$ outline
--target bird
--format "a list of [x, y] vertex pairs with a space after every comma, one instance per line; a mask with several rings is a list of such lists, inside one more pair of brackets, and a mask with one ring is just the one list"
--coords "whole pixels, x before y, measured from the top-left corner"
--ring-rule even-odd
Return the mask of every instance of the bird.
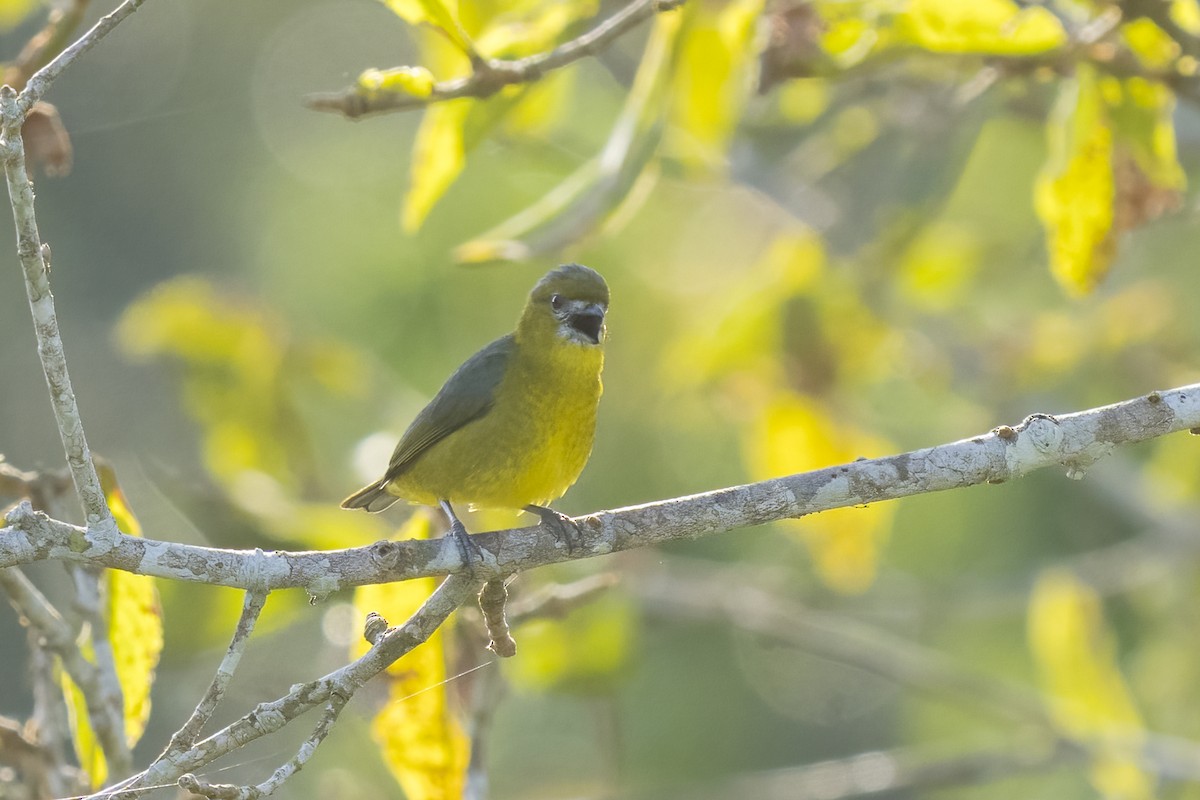
[[382, 477], [347, 497], [340, 507], [378, 513], [400, 500], [442, 509], [468, 569], [472, 569], [471, 555], [482, 556], [453, 508], [455, 504], [478, 508], [524, 510], [538, 515], [543, 524], [571, 549], [577, 544], [580, 531], [572, 519], [548, 507], [574, 484], [592, 452], [600, 394], [610, 290], [599, 272], [572, 262], [551, 270], [532, 288], [514, 331], [491, 342], [465, 361], [418, 414], [401, 437]]

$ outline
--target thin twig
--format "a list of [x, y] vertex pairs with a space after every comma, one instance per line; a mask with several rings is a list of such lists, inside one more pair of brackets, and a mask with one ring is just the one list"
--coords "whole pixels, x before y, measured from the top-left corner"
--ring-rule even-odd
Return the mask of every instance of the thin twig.
[[[1034, 414], [1016, 427], [1004, 426], [972, 438], [888, 457], [860, 460], [815, 471], [579, 517], [582, 542], [571, 550], [543, 526], [476, 533], [472, 539], [480, 545], [481, 559], [473, 565], [474, 575], [482, 581], [545, 565], [719, 533], [833, 509], [1019, 478], [1052, 465], [1081, 478], [1089, 466], [1123, 444], [1146, 441], [1174, 432], [1200, 428], [1200, 383], [1150, 394], [1115, 404], [1060, 416]], [[360, 548], [301, 553], [221, 550], [120, 535], [112, 549], [80, 548], [90, 531], [35, 513], [25, 502], [7, 514], [8, 527], [0, 528], [0, 568], [52, 558], [125, 570], [157, 577], [244, 588], [303, 588], [318, 597], [352, 586], [442, 575], [465, 570], [461, 554], [452, 539], [388, 541]]]
[[191, 747], [223, 698], [266, 601], [266, 592], [246, 591], [242, 612], [227, 650], [207, 690], [187, 721], [172, 737], [166, 749], [151, 766], [172, 755], [180, 753]]
[[486, 647], [500, 657], [508, 658], [516, 655], [516, 643], [512, 636], [506, 616], [506, 607], [508, 595], [503, 579], [494, 579], [485, 583], [478, 597], [478, 601], [484, 624], [491, 640]]
[[17, 250], [22, 266], [42, 364], [71, 473], [90, 528], [96, 533], [94, 543], [106, 548], [115, 542], [119, 534], [106, 502], [94, 467], [70, 380], [49, 282], [48, 248], [41, 242], [34, 209], [34, 194], [26, 165], [22, 128], [27, 114], [42, 97], [56, 78], [74, 61], [89, 50], [142, 4], [143, 0], [127, 0], [30, 77], [19, 95], [12, 86], [0, 87], [0, 145], [17, 234]]
[[109, 631], [110, 622], [103, 608], [101, 581], [103, 570], [83, 565], [67, 565], [75, 590], [73, 600], [75, 609], [89, 630], [93, 661], [96, 668], [96, 679], [99, 686], [99, 697], [108, 708], [106, 714], [115, 720], [113, 740], [105, 745], [105, 754], [109, 776], [127, 776], [132, 768], [132, 754], [125, 736], [124, 691], [117, 670], [115, 654]]
[[21, 128], [26, 110], [19, 107], [19, 98], [10, 86], [0, 87], [0, 145], [16, 227], [18, 255], [23, 267], [28, 300], [33, 318], [39, 353], [71, 473], [86, 515], [87, 525], [97, 533], [96, 544], [109, 547], [120, 535], [105, 500], [86, 439], [68, 372], [53, 299], [49, 284], [46, 251], [39, 236], [34, 208], [34, 193], [26, 168]]
[[46, 794], [53, 797], [71, 796], [87, 789], [87, 776], [73, 764], [74, 756], [71, 740], [69, 713], [61, 683], [57, 656], [47, 650], [41, 632], [31, 627], [26, 638], [29, 651], [29, 676], [33, 699], [33, 707], [28, 726], [36, 733], [36, 743], [41, 753], [40, 757], [45, 765]]
[[119, 686], [115, 698], [97, 666], [84, 658], [76, 642], [75, 632], [48, 600], [18, 568], [0, 569], [0, 588], [8, 595], [10, 602], [24, 621], [37, 630], [44, 648], [57, 655], [64, 669], [83, 694], [90, 723], [108, 763], [115, 773], [122, 774], [130, 767], [130, 753], [125, 738], [123, 711]]
[[27, 113], [39, 101], [56, 77], [78, 57], [89, 49], [139, 6], [143, 0], [127, 0], [118, 9], [102, 19], [87, 33], [56, 56], [51, 62], [31, 76], [19, 96], [11, 86], [0, 87], [0, 144], [18, 241], [18, 253], [22, 266], [41, 359], [69, 466], [90, 528], [96, 529], [99, 544], [108, 545], [119, 535], [106, 502], [93, 464], [70, 380], [49, 282], [48, 252], [39, 235], [34, 208], [34, 196], [26, 165], [22, 128]]
[[251, 712], [180, 754], [164, 758], [116, 789], [108, 789], [91, 796], [87, 800], [137, 800], [139, 787], [161, 785], [195, 772], [218, 758], [256, 739], [280, 730], [295, 718], [338, 695], [348, 699], [364, 684], [395, 661], [427, 640], [452, 612], [478, 592], [480, 582], [464, 576], [450, 576], [403, 625], [388, 630], [368, 652], [358, 659], [319, 679], [293, 687], [287, 695], [270, 702], [260, 704]]
[[65, 48], [69, 39], [82, 21], [89, 5], [89, 0], [73, 0], [68, 4], [51, 10], [44, 28], [30, 39], [16, 59], [7, 68], [4, 73], [4, 82], [19, 90], [25, 86], [29, 77]]
[[278, 768], [267, 780], [252, 786], [247, 785], [211, 784], [201, 781], [189, 773], [181, 776], [178, 782], [180, 787], [192, 793], [217, 800], [254, 800], [271, 795], [285, 782], [308, 762], [331, 730], [350, 697], [334, 692], [331, 696], [321, 717], [313, 732], [300, 747], [294, 756]]
[[[131, 752], [126, 740], [123, 693], [101, 604], [98, 569], [79, 564], [67, 565], [75, 587], [73, 602], [76, 612], [87, 625], [92, 653], [90, 659], [83, 656], [78, 640], [76, 627], [66, 622], [57, 610], [18, 569], [0, 570], [0, 586], [9, 595], [11, 603], [39, 635], [40, 647], [54, 653], [83, 696], [88, 718], [111, 774], [127, 774], [132, 764]], [[69, 477], [64, 474], [22, 472], [0, 463], [0, 479], [9, 491], [29, 499], [48, 514], [65, 515], [69, 504], [75, 498]], [[56, 679], [52, 680], [61, 701], [62, 693]]]
[[[18, 110], [21, 118], [42, 98], [53, 82], [69, 66], [77, 59], [91, 49], [121, 22], [139, 8], [146, 0], [125, 0], [117, 8], [103, 17], [89, 30], [29, 78], [17, 101]], [[6, 126], [11, 125], [12, 121], [6, 112], [4, 116]]]
[[549, 72], [601, 51], [622, 35], [657, 13], [672, 10], [683, 4], [687, 0], [636, 0], [589, 31], [547, 52], [518, 59], [480, 59], [470, 75], [435, 83], [427, 96], [419, 96], [394, 92], [365, 92], [357, 86], [348, 87], [339, 92], [309, 94], [304, 101], [310, 109], [340, 113], [350, 118], [357, 118], [365, 115], [399, 111], [426, 106], [432, 103], [466, 97], [487, 98], [505, 86], [536, 81]]

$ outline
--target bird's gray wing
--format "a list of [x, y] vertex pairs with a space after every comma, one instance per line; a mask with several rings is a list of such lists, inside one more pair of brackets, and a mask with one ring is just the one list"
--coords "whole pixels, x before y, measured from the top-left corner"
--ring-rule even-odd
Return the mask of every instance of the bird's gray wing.
[[456, 370], [426, 407], [414, 419], [396, 447], [385, 475], [385, 481], [393, 481], [430, 447], [450, 434], [486, 414], [494, 404], [494, 396], [516, 347], [511, 333], [491, 343], [473, 355]]

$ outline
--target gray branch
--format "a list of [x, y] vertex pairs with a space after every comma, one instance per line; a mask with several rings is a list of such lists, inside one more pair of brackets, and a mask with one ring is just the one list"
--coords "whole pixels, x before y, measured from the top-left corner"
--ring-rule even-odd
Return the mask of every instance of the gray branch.
[[566, 66], [584, 57], [598, 53], [622, 35], [657, 13], [672, 10], [683, 4], [687, 0], [636, 0], [594, 28], [550, 51], [512, 60], [475, 58], [472, 73], [468, 76], [435, 83], [427, 96], [421, 96], [392, 92], [365, 93], [355, 85], [338, 92], [312, 94], [305, 98], [306, 105], [313, 110], [336, 112], [351, 118], [423, 107], [438, 102], [467, 97], [488, 98], [505, 86], [536, 81], [549, 72]]
[[94, 534], [93, 544], [104, 547], [116, 542], [119, 534], [104, 497], [87, 442], [69, 375], [49, 281], [50, 251], [40, 238], [34, 208], [34, 193], [26, 166], [22, 127], [29, 112], [63, 70], [91, 48], [141, 5], [144, 0], [127, 0], [33, 75], [19, 94], [10, 86], [0, 87], [0, 157], [3, 161], [16, 228], [18, 254], [24, 273], [27, 294], [33, 319], [39, 354], [71, 473], [90, 528]]
[[[1016, 427], [1004, 426], [968, 439], [883, 458], [868, 459], [794, 475], [580, 517], [581, 543], [570, 550], [551, 531], [539, 526], [479, 533], [473, 537], [482, 550], [482, 562], [474, 566], [474, 576], [482, 581], [541, 566], [738, 529], [827, 510], [988, 483], [1006, 482], [1046, 467], [1058, 467], [1079, 478], [1093, 462], [1110, 454], [1116, 447], [1200, 427], [1200, 383], [1058, 417], [1036, 413]], [[49, 559], [91, 564], [157, 577], [249, 589], [303, 588], [318, 598], [347, 587], [462, 572], [464, 566], [455, 543], [448, 539], [387, 541], [364, 547], [318, 552], [233, 551], [119, 535], [112, 547], [100, 545], [94, 532], [38, 514], [25, 502], [10, 512], [0, 532], [0, 568]]]

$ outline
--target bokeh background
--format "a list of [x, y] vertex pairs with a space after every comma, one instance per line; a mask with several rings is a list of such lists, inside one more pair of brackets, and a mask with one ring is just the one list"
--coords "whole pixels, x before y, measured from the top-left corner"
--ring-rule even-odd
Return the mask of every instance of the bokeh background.
[[[74, 168], [67, 178], [35, 178], [41, 235], [53, 247], [52, 281], [74, 384], [92, 448], [111, 461], [147, 536], [232, 548], [349, 547], [394, 534], [407, 510], [377, 520], [336, 510], [338, 500], [380, 470], [397, 436], [458, 362], [512, 327], [529, 287], [554, 263], [577, 259], [606, 275], [614, 297], [597, 445], [587, 471], [557, 507], [568, 514], [613, 508], [969, 437], [1035, 413], [1079, 410], [1198, 380], [1200, 331], [1195, 196], [1180, 183], [1169, 188], [1168, 212], [1113, 237], [1111, 271], [1091, 292], [1055, 278], [1033, 196], [1075, 74], [1004, 68], [977, 54], [902, 53], [752, 90], [757, 55], [781, 29], [803, 39], [809, 6], [690, 2], [688, 24], [721, 32], [681, 42], [638, 113], [632, 178], [540, 222], [526, 259], [463, 265], [455, 250], [536, 202], [606, 147], [657, 23], [649, 23], [517, 99], [506, 117], [478, 122], [463, 171], [415, 227], [410, 206], [420, 110], [353, 121], [304, 108], [304, 95], [351, 86], [365, 68], [420, 64], [452, 70], [452, 57], [383, 4], [367, 0], [185, 3], [152, 0], [60, 79], [51, 94], [74, 144]], [[931, 763], [891, 797], [1200, 797], [1200, 649], [1195, 647], [1199, 444], [1185, 435], [1122, 450], [1073, 479], [1059, 472], [598, 559], [517, 577], [515, 594], [608, 571], [617, 581], [563, 618], [518, 626], [519, 657], [459, 680], [501, 671], [508, 684], [484, 738], [493, 797], [767, 797], [842, 796]], [[275, 594], [217, 724], [344, 663], [362, 622], [348, 591], [312, 603], [301, 592]], [[160, 584], [166, 639], [138, 761], [154, 756], [208, 684], [241, 602], [232, 590]], [[61, 449], [38, 363], [12, 233], [2, 229], [0, 251], [12, 254], [0, 292], [0, 453], [23, 470], [60, 468]], [[312, 763], [280, 792], [282, 797], [402, 797], [369, 729], [383, 692], [357, 699]], [[0, 713], [21, 718], [31, 702], [16, 614], [0, 612]], [[240, 751], [207, 774], [212, 780], [257, 782], [294, 751], [303, 730]], [[1183, 174], [1196, 175], [1200, 121], [1192, 104], [1167, 109]], [[1177, 745], [1171, 769], [1104, 750], [1112, 729], [1119, 740]], [[726, 102], [705, 92], [706, 41], [730, 44]], [[45, 17], [38, 10], [0, 37], [2, 58], [12, 58]], [[452, 674], [491, 659], [467, 641], [449, 644]], [[1122, 4], [1066, 4], [1079, 26]], [[463, 9], [467, 29], [484, 27], [494, 7]], [[890, 24], [867, 3], [847, 3], [845, 14]], [[46, 564], [34, 575], [51, 588], [62, 582]], [[1081, 755], [1058, 737], [1101, 743]], [[512, 517], [469, 521], [477, 531]]]

